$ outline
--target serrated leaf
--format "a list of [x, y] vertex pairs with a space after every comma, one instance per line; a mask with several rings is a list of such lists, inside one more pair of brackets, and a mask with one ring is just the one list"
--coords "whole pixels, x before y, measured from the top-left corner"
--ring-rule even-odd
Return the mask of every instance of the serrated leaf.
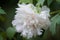
[[0, 34], [0, 40], [3, 40], [3, 38]]
[[47, 0], [48, 7], [52, 2], [53, 0]]
[[52, 35], [55, 35], [56, 33], [56, 24], [60, 24], [60, 15], [58, 14], [54, 16], [51, 20], [51, 25], [50, 30], [52, 33]]
[[43, 4], [45, 0], [37, 0], [37, 5], [43, 5]]
[[0, 8], [0, 14], [5, 14], [5, 11], [4, 10]]
[[32, 0], [19, 0], [19, 3], [32, 3], [34, 1]]
[[8, 37], [10, 38], [14, 38], [12, 37], [14, 36], [16, 32], [15, 28], [11, 27], [9, 27], [6, 32]]

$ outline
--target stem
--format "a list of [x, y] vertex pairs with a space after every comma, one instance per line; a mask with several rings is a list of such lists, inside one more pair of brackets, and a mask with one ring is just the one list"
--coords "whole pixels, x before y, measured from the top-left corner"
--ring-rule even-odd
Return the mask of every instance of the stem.
[[60, 12], [60, 10], [56, 10], [58, 11], [54, 11], [49, 14], [54, 14], [58, 12]]

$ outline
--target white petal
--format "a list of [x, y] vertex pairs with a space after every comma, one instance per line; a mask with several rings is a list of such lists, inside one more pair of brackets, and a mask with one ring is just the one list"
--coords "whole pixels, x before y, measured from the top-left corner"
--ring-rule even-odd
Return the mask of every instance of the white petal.
[[50, 24], [49, 16], [51, 15], [49, 15], [50, 9], [45, 6], [44, 5], [41, 9], [40, 15], [37, 11], [36, 8], [33, 4], [26, 4], [28, 5], [24, 4], [18, 4], [19, 8], [16, 8], [17, 12], [16, 10], [16, 14], [13, 21], [12, 20], [13, 27], [14, 25], [18, 33], [21, 33], [21, 36], [25, 37], [29, 38], [28, 39], [33, 37], [34, 35], [34, 37], [38, 35], [42, 35], [42, 31], [41, 33], [42, 29], [41, 31], [42, 27], [44, 30], [47, 29]]
[[41, 11], [46, 11], [50, 12], [50, 9], [46, 6], [42, 6]]
[[24, 4], [18, 4], [19, 7], [23, 7], [27, 5], [23, 3]]
[[21, 25], [16, 25], [16, 27], [15, 27], [17, 31], [18, 32], [22, 32], [24, 27]]

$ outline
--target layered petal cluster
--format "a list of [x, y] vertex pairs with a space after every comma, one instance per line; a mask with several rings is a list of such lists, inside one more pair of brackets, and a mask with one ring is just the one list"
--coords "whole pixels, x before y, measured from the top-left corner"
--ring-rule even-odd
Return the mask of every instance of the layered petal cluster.
[[18, 4], [19, 8], [16, 8], [17, 12], [16, 10], [16, 14], [13, 21], [12, 20], [12, 24], [16, 29], [18, 33], [21, 33], [21, 36], [25, 37], [30, 38], [34, 36], [41, 35], [43, 30], [42, 29], [46, 30], [50, 24], [50, 19], [49, 21], [50, 14], [49, 16], [50, 9], [48, 7], [44, 6], [41, 8], [40, 9], [40, 13], [38, 13], [37, 8], [32, 4]]

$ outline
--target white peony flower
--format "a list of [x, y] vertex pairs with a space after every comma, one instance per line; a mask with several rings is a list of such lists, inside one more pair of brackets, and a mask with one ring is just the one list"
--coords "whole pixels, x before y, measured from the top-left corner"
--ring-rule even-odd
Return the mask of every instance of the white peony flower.
[[16, 14], [13, 21], [12, 22], [13, 25], [16, 29], [18, 33], [21, 33], [21, 36], [25, 37], [30, 38], [37, 35], [41, 35], [43, 30], [42, 29], [46, 30], [50, 24], [50, 19], [49, 21], [50, 14], [49, 16], [50, 9], [45, 6], [44, 5], [41, 9], [41, 12], [39, 13], [37, 12], [36, 7], [32, 4], [18, 4], [19, 8], [15, 8], [17, 9]]

